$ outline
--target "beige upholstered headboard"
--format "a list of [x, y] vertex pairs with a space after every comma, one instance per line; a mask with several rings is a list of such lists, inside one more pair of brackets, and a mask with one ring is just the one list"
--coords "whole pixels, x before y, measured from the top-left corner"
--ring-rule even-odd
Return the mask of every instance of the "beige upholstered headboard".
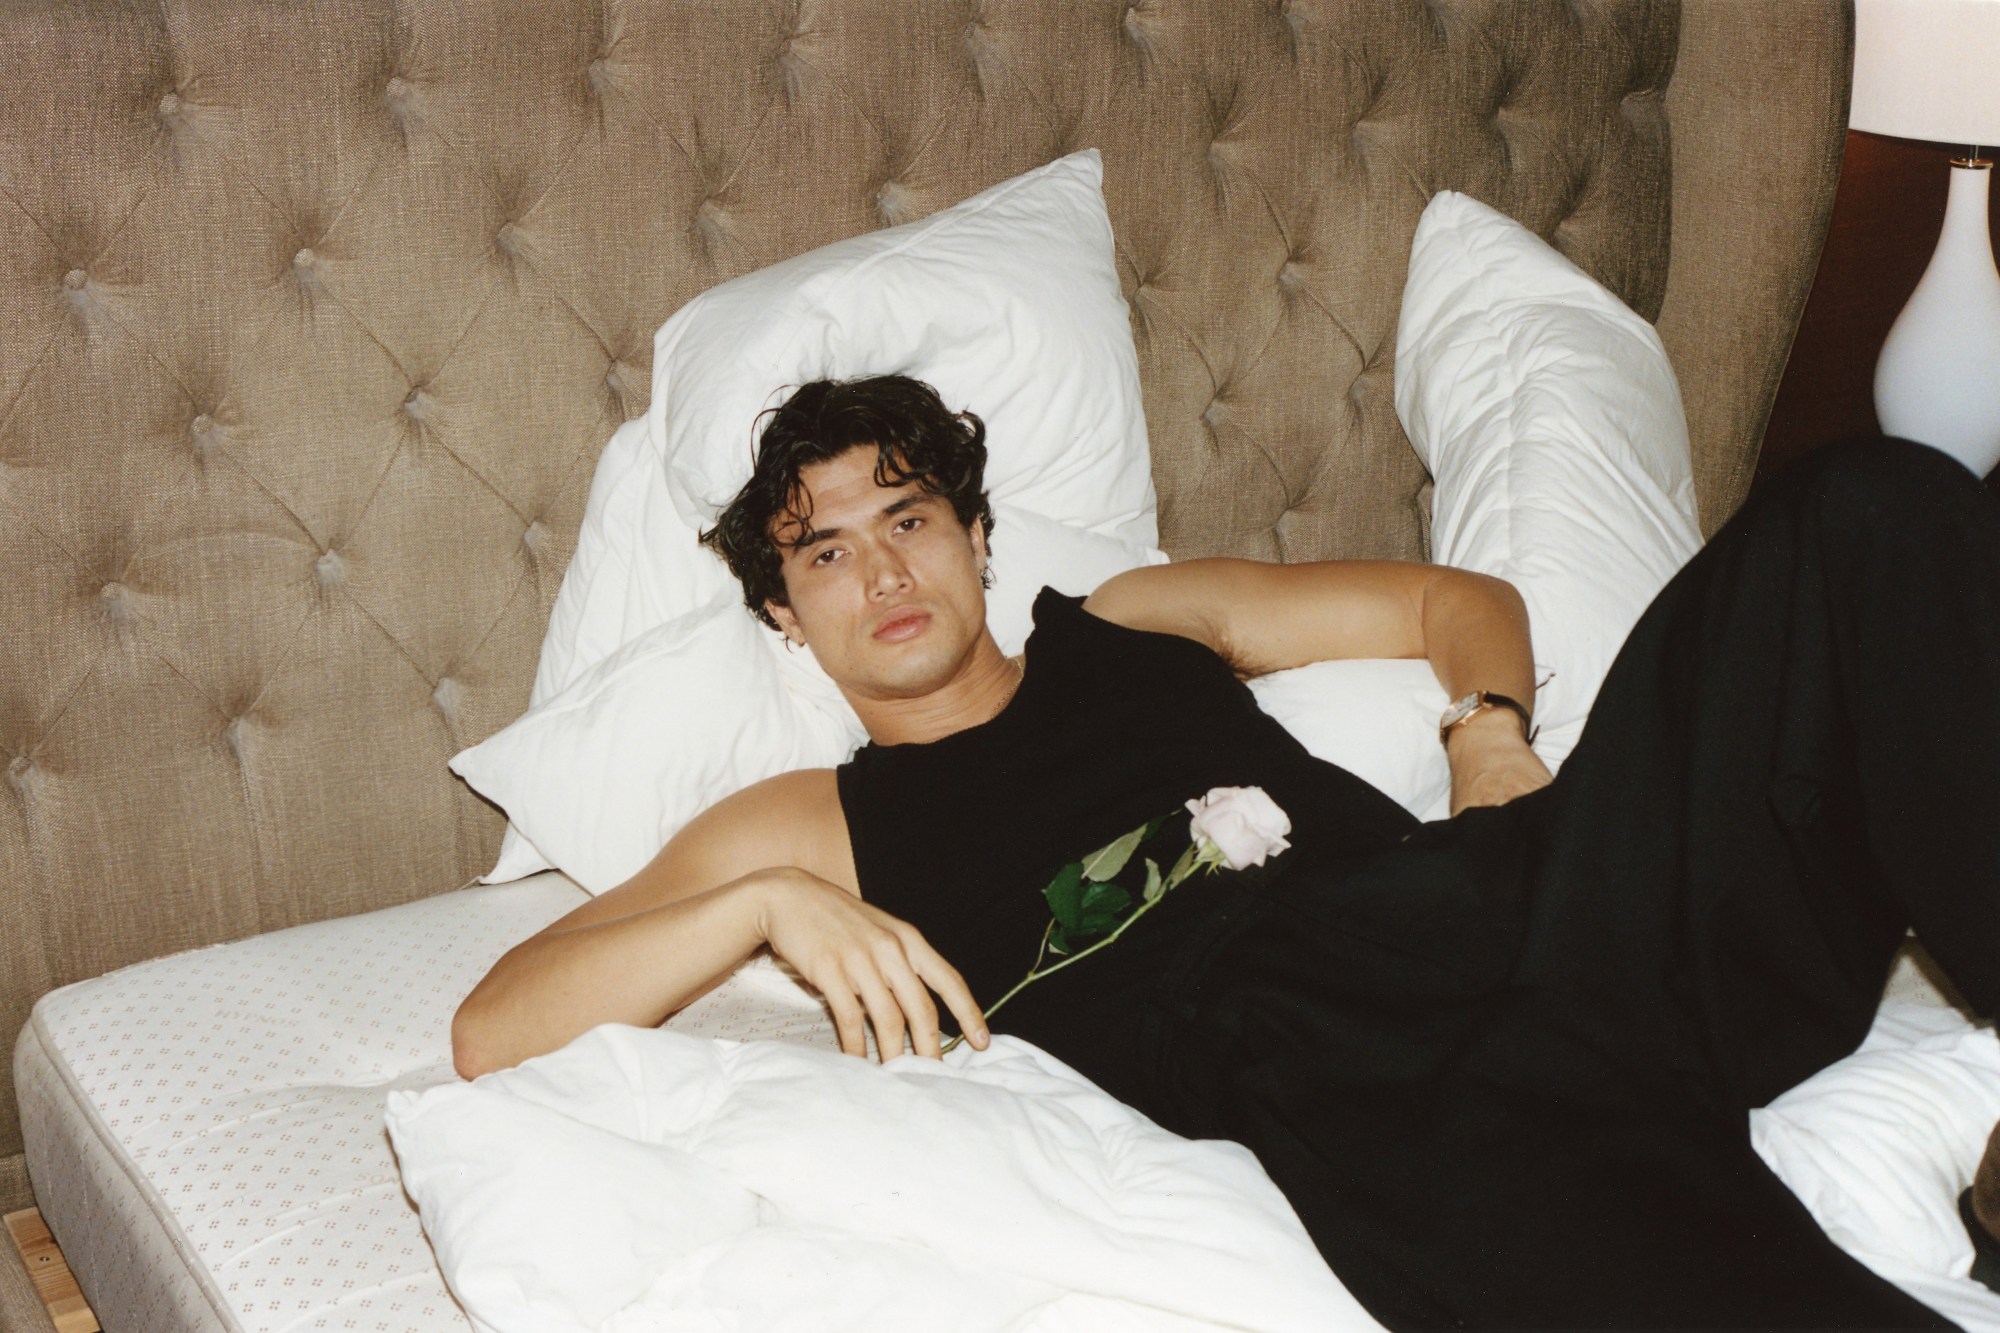
[[[1740, 501], [1825, 226], [1844, 121], [1850, 18], [1841, 0], [599, 0], [10, 0], [0, 13], [0, 1026], [11, 1037], [44, 990], [139, 958], [453, 889], [490, 865], [503, 824], [444, 764], [520, 711], [601, 444], [648, 400], [651, 333], [680, 304], [709, 285], [842, 236], [916, 217], [1074, 148], [1099, 146], [1146, 392], [1165, 542], [1177, 555], [1420, 556], [1423, 477], [1391, 410], [1391, 355], [1407, 242], [1431, 192], [1462, 189], [1526, 221], [1660, 324], [1689, 398], [1702, 500], [1711, 526]], [[0, 1105], [0, 1203], [23, 1199], [11, 1084]]]

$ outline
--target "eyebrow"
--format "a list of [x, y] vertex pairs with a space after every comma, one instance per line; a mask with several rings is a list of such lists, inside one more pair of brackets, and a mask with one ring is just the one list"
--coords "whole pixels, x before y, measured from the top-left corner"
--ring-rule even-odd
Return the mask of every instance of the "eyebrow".
[[[912, 507], [939, 498], [926, 491], [919, 489], [887, 505], [878, 512], [877, 518], [892, 517]], [[811, 530], [791, 541], [783, 544], [791, 551], [798, 552], [820, 542], [835, 539], [846, 530], [838, 527]]]

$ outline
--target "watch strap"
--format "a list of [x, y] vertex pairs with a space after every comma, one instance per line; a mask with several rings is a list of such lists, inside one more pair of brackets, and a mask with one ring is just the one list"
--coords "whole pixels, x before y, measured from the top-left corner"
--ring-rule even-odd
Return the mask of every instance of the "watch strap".
[[1506, 695], [1488, 691], [1476, 691], [1453, 704], [1454, 709], [1468, 700], [1475, 701], [1472, 707], [1461, 716], [1441, 723], [1439, 733], [1440, 743], [1448, 745], [1450, 731], [1495, 708], [1509, 709], [1521, 719], [1526, 740], [1532, 743], [1537, 733], [1528, 708], [1518, 701]]

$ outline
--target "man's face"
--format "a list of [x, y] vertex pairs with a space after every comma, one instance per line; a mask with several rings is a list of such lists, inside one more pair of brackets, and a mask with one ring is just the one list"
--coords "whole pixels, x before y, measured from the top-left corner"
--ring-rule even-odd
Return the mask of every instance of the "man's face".
[[984, 536], [976, 522], [970, 530], [960, 524], [949, 502], [912, 482], [886, 488], [875, 482], [876, 448], [863, 445], [800, 473], [812, 512], [806, 532], [792, 519], [780, 517], [773, 533], [783, 554], [782, 572], [791, 605], [767, 607], [791, 640], [811, 646], [818, 661], [848, 693], [879, 700], [917, 698], [939, 688], [964, 666], [985, 630], [985, 600], [980, 578], [985, 560]]

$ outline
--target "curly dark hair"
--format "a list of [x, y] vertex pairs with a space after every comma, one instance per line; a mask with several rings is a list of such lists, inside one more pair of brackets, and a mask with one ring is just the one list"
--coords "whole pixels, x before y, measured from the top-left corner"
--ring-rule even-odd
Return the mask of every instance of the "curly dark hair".
[[751, 477], [699, 540], [721, 556], [743, 587], [745, 605], [768, 626], [779, 629], [766, 604], [790, 605], [782, 574], [783, 553], [774, 531], [784, 519], [809, 530], [812, 504], [799, 479], [804, 468], [834, 459], [859, 446], [876, 449], [875, 483], [892, 487], [913, 481], [926, 492], [945, 498], [964, 527], [978, 519], [989, 544], [995, 518], [982, 482], [987, 455], [984, 423], [970, 411], [952, 413], [932, 386], [899, 374], [840, 380], [820, 380], [800, 386], [784, 403], [766, 411]]

